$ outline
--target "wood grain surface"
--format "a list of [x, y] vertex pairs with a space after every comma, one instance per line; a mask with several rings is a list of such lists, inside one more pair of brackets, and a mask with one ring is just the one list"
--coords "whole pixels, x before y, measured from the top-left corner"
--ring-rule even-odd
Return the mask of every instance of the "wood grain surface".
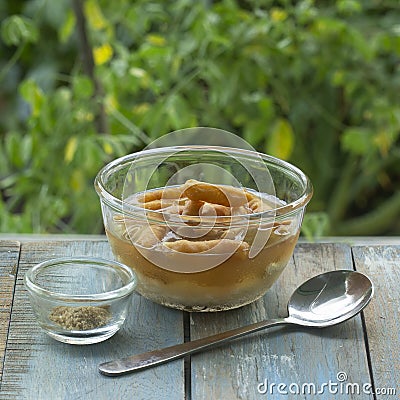
[[3, 364], [9, 326], [13, 298], [18, 262], [20, 246], [19, 242], [13, 241], [1, 241], [0, 244], [0, 380], [3, 372]]
[[[348, 382], [370, 382], [370, 378], [366, 350], [363, 340], [363, 330], [361, 318], [357, 317], [335, 327], [318, 330], [299, 328], [278, 328], [253, 335], [219, 349], [193, 356], [191, 361], [192, 371], [192, 399], [245, 399], [268, 398], [277, 399], [304, 398], [333, 399], [327, 388], [321, 390], [321, 385], [330, 381], [337, 382], [337, 375], [342, 372], [346, 374]], [[275, 285], [262, 299], [242, 309], [221, 314], [192, 314], [190, 330], [192, 339], [204, 336], [244, 324], [287, 315], [286, 305], [291, 294], [299, 284], [313, 276], [325, 271], [341, 269], [352, 269], [351, 248], [345, 245], [319, 244], [300, 244], [296, 248], [293, 258]], [[289, 393], [291, 383], [293, 391], [307, 383], [313, 384], [324, 393], [313, 396], [313, 388], [305, 390], [305, 395]], [[338, 393], [335, 398], [358, 399], [368, 399], [373, 397], [366, 395], [351, 395], [340, 397]], [[287, 387], [280, 394], [276, 385], [283, 384]]]
[[400, 293], [399, 289], [400, 277], [400, 246], [359, 246], [353, 248], [355, 265], [357, 270], [368, 275], [375, 284], [375, 296], [371, 303], [364, 312], [365, 321], [367, 328], [367, 337], [372, 371], [373, 381], [377, 399], [386, 400], [390, 398], [400, 398], [388, 395], [388, 389], [395, 388], [398, 396], [400, 396], [400, 353], [399, 349], [400, 343]]
[[[363, 399], [386, 400], [397, 399], [400, 392], [399, 325], [400, 298], [399, 294], [400, 276], [399, 263], [400, 245], [374, 245], [372, 241], [365, 245], [346, 243], [299, 243], [289, 264], [279, 279], [264, 297], [248, 306], [226, 312], [189, 314], [159, 306], [135, 294], [132, 299], [131, 309], [128, 319], [117, 334], [105, 342], [86, 346], [76, 346], [60, 343], [47, 336], [38, 326], [33, 315], [23, 283], [23, 277], [28, 268], [39, 262], [55, 257], [89, 255], [113, 259], [107, 239], [46, 240], [19, 242], [0, 240], [0, 400], [33, 400], [172, 399], [188, 400], [283, 399]], [[138, 373], [116, 378], [101, 376], [97, 369], [99, 363], [121, 357], [171, 345], [190, 339], [195, 339], [253, 322], [287, 315], [286, 305], [291, 294], [303, 281], [322, 272], [339, 269], [356, 269], [369, 275], [375, 286], [375, 297], [362, 314], [338, 326], [319, 330], [293, 327], [278, 327], [254, 334], [205, 353], [193, 355], [190, 360], [180, 360]], [[371, 385], [370, 393], [364, 393], [362, 385]], [[298, 395], [289, 391], [300, 391]]]
[[34, 319], [22, 281], [25, 271], [35, 264], [50, 258], [65, 256], [93, 255], [105, 258], [113, 258], [107, 241], [47, 242], [23, 243], [21, 250], [13, 309], [5, 359], [6, 367], [2, 379], [0, 399], [9, 400], [18, 399], [47, 400], [69, 399], [73, 400], [86, 399], [106, 400], [115, 399], [182, 399], [184, 395], [184, 368], [183, 361], [179, 360], [159, 368], [115, 379], [100, 375], [97, 369], [99, 363], [131, 354], [183, 342], [183, 318], [180, 312], [161, 307], [136, 295], [132, 298], [131, 312], [122, 329], [110, 339], [102, 343], [85, 346], [73, 346], [55, 341], [42, 332]]

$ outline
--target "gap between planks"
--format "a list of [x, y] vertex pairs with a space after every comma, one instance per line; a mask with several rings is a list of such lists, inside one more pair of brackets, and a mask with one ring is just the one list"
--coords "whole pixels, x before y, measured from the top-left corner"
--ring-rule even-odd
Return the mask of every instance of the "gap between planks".
[[15, 288], [20, 252], [20, 243], [17, 241], [0, 241], [0, 389], [1, 387], [7, 342], [10, 325], [10, 323]]

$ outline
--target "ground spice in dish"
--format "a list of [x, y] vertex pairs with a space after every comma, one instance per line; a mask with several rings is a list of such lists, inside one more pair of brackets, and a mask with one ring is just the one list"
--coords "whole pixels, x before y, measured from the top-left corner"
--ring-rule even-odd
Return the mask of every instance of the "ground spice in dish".
[[53, 309], [49, 315], [49, 319], [67, 330], [77, 330], [81, 331], [94, 329], [105, 325], [111, 319], [111, 314], [108, 307], [82, 306], [75, 307], [63, 306], [58, 306]]

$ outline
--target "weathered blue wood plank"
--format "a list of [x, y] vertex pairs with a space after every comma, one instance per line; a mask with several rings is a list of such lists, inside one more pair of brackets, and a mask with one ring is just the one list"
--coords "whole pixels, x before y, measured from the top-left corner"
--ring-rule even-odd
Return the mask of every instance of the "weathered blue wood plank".
[[377, 393], [375, 398], [385, 400], [399, 398], [400, 390], [400, 293], [400, 245], [396, 246], [367, 246], [353, 247], [354, 258], [356, 269], [369, 275], [375, 284], [375, 296], [370, 305], [364, 312], [375, 389]]
[[[293, 399], [372, 399], [370, 395], [362, 393], [362, 385], [370, 381], [361, 317], [357, 317], [338, 326], [321, 330], [314, 330], [281, 328], [259, 333], [206, 353], [192, 356], [192, 400], [203, 399]], [[241, 309], [224, 313], [210, 314], [191, 314], [191, 338], [194, 339], [252, 322], [286, 315], [286, 304], [291, 294], [301, 282], [321, 272], [338, 269], [352, 269], [351, 247], [345, 245], [317, 244], [299, 244], [296, 249], [294, 256], [279, 280], [262, 299]], [[351, 389], [347, 384], [359, 384], [361, 394], [353, 394]], [[339, 382], [343, 375], [338, 376], [342, 371], [347, 377], [343, 383]], [[314, 395], [318, 391], [322, 392]]]
[[18, 262], [20, 246], [19, 242], [13, 241], [1, 241], [0, 244], [0, 386], [2, 376], [4, 355], [7, 341], [8, 330], [10, 319], [14, 288]]
[[23, 243], [21, 251], [14, 302], [5, 358], [5, 365], [0, 397], [5, 400], [20, 399], [69, 399], [73, 400], [84, 399], [180, 399], [184, 399], [184, 366], [182, 360], [150, 370], [118, 378], [111, 378], [100, 375], [97, 369], [98, 363], [116, 358], [182, 342], [184, 338], [182, 313], [156, 305], [137, 295], [133, 297], [130, 315], [119, 332], [109, 340], [98, 344], [83, 346], [74, 346], [56, 342], [41, 331], [34, 319], [22, 281], [25, 271], [36, 263], [50, 258], [73, 255], [93, 255], [106, 258], [113, 258], [107, 241], [101, 241], [35, 242]]

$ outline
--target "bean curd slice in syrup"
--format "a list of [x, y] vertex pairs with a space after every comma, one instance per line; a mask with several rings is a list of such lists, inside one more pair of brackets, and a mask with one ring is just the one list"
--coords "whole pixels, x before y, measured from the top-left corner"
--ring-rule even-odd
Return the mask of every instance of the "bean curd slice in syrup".
[[[159, 244], [170, 250], [185, 253], [199, 253], [212, 251], [215, 247], [216, 253], [248, 254], [249, 246], [258, 230], [257, 226], [248, 229], [246, 235], [242, 228], [221, 229], [209, 229], [198, 227], [203, 218], [218, 217], [218, 223], [227, 224], [227, 228], [233, 216], [250, 214], [268, 210], [273, 208], [265, 203], [262, 198], [250, 192], [245, 189], [231, 186], [217, 185], [190, 179], [180, 186], [148, 191], [137, 196], [135, 203], [147, 210], [149, 219], [158, 219], [162, 222], [174, 221], [176, 215], [176, 221], [185, 225], [172, 228], [166, 225], [160, 226], [155, 225], [139, 227], [131, 236], [135, 243], [146, 248], [152, 248]], [[271, 223], [270, 228], [275, 229], [281, 225], [275, 222]], [[289, 223], [284, 220], [283, 225]]]
[[252, 194], [243, 189], [230, 186], [219, 186], [191, 179], [186, 182], [183, 186], [183, 195], [194, 201], [202, 201], [210, 203], [217, 204], [228, 207], [238, 207], [244, 205], [254, 198]]

